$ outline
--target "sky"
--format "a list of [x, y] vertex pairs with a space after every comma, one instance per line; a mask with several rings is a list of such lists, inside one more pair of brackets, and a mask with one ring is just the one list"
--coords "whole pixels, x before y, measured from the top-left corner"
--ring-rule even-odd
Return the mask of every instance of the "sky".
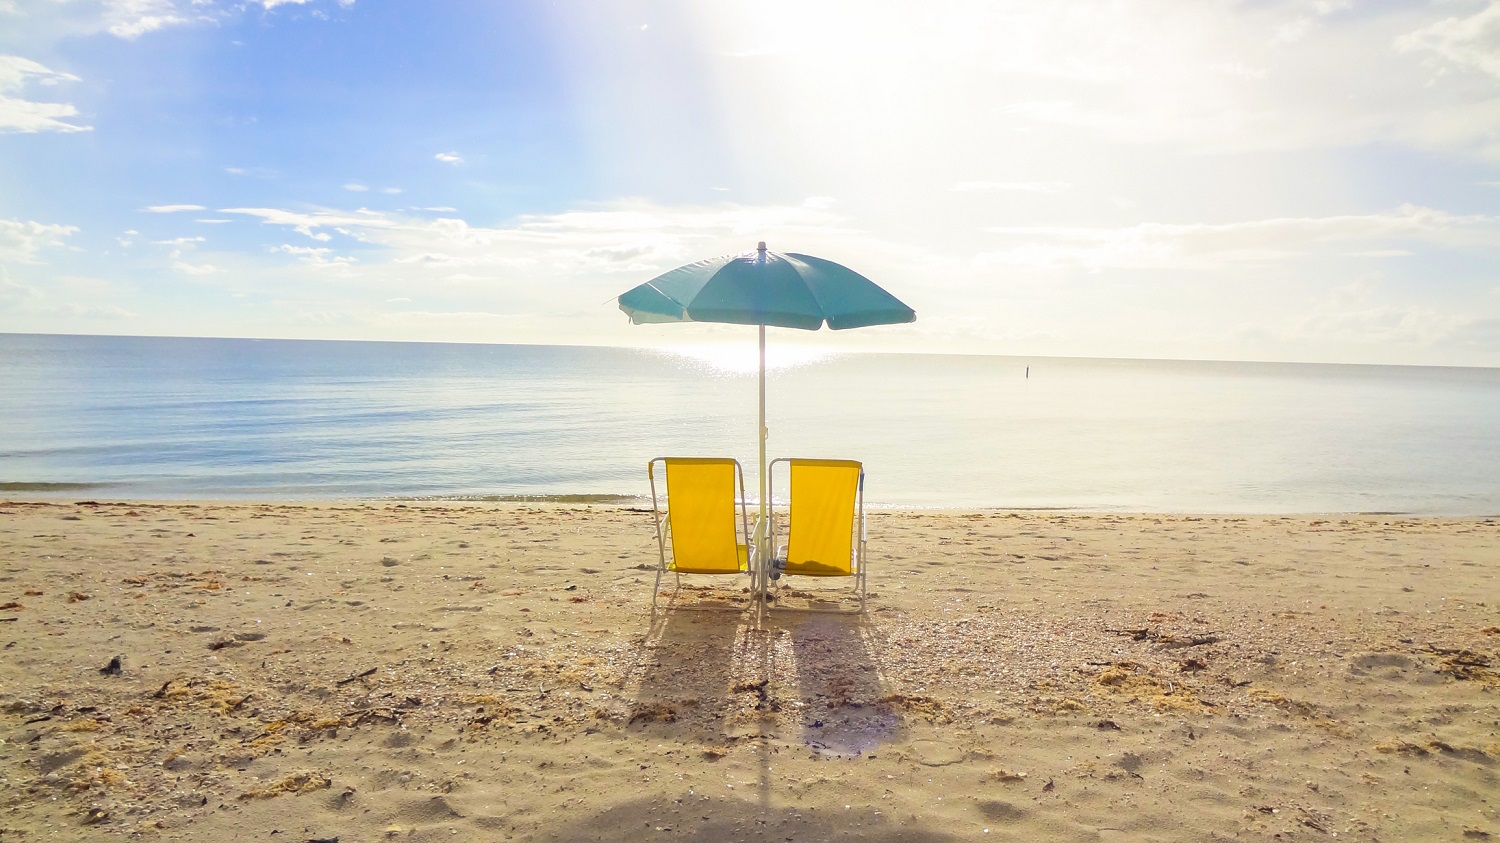
[[613, 297], [681, 263], [755, 249], [814, 254], [855, 268], [917, 310], [914, 324], [818, 333], [772, 329], [782, 348], [960, 353], [1500, 366], [1500, 3], [1469, 0], [1153, 0], [1094, 2], [743, 0], [444, 0], [0, 0], [0, 332], [254, 337], [754, 348], [753, 331], [728, 325], [629, 325]]

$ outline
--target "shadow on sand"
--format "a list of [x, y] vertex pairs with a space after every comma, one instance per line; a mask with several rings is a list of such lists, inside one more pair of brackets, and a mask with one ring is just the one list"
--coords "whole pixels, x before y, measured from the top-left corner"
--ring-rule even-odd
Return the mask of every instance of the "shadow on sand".
[[873, 636], [866, 617], [857, 615], [798, 614], [773, 616], [767, 628], [789, 640], [797, 694], [802, 705], [798, 711], [802, 743], [821, 755], [839, 757], [860, 756], [897, 739], [902, 729], [902, 719], [884, 699], [887, 692], [877, 670], [872, 651]]
[[[946, 841], [962, 839], [916, 822], [905, 823], [878, 816], [852, 816], [850, 812], [791, 805], [766, 807], [738, 799], [714, 799], [684, 792], [673, 798], [656, 800], [644, 798], [615, 805], [601, 813], [547, 832], [549, 839], [564, 841], [603, 840], [618, 841], [663, 839], [701, 841], [788, 840], [805, 841], [854, 839], [884, 843], [918, 843], [922, 841]], [[672, 804], [671, 810], [663, 810], [662, 802]]]
[[[798, 822], [797, 839], [816, 839], [841, 827], [779, 802], [772, 756], [803, 752], [810, 758], [826, 760], [862, 758], [881, 746], [899, 739], [904, 728], [900, 714], [890, 706], [871, 651], [872, 634], [866, 620], [860, 616], [803, 614], [772, 616], [756, 629], [752, 612], [666, 612], [659, 613], [646, 637], [626, 696], [632, 699], [632, 713], [625, 729], [642, 737], [699, 743], [719, 757], [749, 751], [758, 770], [757, 797], [733, 810], [744, 812], [726, 819], [717, 801], [693, 819], [705, 839], [717, 839], [732, 828], [754, 834], [751, 824]], [[872, 827], [873, 839], [935, 839], [929, 834], [891, 830], [892, 837]], [[646, 808], [624, 805], [614, 809], [626, 815]]]
[[731, 702], [737, 664], [737, 651], [743, 650], [749, 637], [758, 635], [750, 626], [752, 614], [731, 609], [708, 611], [657, 611], [644, 641], [625, 693], [633, 699], [633, 710], [627, 728], [656, 723], [674, 723], [679, 736], [714, 743], [726, 730], [726, 718], [738, 709]]

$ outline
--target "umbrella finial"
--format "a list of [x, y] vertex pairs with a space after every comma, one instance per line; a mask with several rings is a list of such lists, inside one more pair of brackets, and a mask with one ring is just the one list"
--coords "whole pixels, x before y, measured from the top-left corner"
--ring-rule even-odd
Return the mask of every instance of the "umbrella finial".
[[757, 245], [757, 251], [763, 253], [767, 251], [767, 247], [765, 241], [759, 241]]

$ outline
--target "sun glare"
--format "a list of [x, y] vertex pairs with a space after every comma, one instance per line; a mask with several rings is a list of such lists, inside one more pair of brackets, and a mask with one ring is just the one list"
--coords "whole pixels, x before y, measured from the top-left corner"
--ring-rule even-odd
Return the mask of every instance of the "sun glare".
[[[744, 374], [757, 372], [759, 368], [758, 347], [752, 342], [744, 344], [710, 344], [674, 347], [669, 349], [663, 349], [663, 353], [693, 361], [715, 372], [722, 374]], [[815, 363], [833, 356], [833, 352], [804, 346], [768, 343], [766, 354], [766, 369], [770, 371], [794, 368]]]

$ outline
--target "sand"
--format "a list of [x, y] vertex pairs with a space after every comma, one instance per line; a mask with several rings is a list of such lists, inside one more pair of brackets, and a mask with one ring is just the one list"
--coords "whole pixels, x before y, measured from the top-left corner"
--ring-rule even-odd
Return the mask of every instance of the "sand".
[[[870, 524], [870, 611], [862, 617], [770, 614], [756, 630], [752, 612], [649, 610], [655, 547], [649, 514], [627, 508], [504, 504], [196, 504], [3, 502], [0, 520], [0, 841], [132, 838], [183, 840], [1028, 840], [1500, 840], [1500, 520], [1361, 517], [1176, 517], [995, 512], [875, 513]], [[677, 594], [681, 603], [743, 599], [741, 580]]]

